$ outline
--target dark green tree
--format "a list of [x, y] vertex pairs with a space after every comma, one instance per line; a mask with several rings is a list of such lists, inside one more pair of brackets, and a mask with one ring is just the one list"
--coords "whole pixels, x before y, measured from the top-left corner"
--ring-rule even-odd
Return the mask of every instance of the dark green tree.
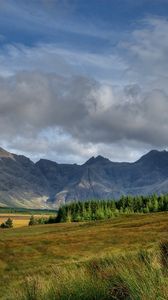
[[13, 222], [11, 218], [8, 218], [5, 222], [0, 225], [1, 228], [12, 228], [13, 226]]
[[30, 218], [29, 222], [29, 226], [36, 225], [37, 223], [36, 219], [35, 218], [33, 214]]

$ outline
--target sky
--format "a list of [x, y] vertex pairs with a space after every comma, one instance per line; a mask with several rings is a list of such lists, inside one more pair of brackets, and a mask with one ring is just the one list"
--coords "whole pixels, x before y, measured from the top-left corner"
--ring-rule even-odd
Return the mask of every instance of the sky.
[[59, 163], [83, 163], [92, 156], [101, 155], [115, 161], [134, 161], [144, 154], [152, 149], [168, 149], [168, 0], [28, 0], [0, 0], [0, 133], [1, 147], [18, 154], [23, 154], [35, 161], [41, 158], [51, 159]]

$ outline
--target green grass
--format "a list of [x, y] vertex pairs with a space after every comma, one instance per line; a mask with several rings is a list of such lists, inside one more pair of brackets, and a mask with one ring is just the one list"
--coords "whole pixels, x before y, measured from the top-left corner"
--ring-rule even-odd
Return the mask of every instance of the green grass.
[[32, 277], [30, 275], [24, 278], [22, 284], [16, 286], [12, 289], [8, 299], [13, 300], [54, 300], [59, 299], [64, 300], [68, 299], [77, 300], [92, 300], [96, 299], [105, 300], [111, 299], [126, 300], [152, 300], [159, 299], [166, 300], [168, 293], [168, 283], [167, 268], [165, 271], [165, 266], [161, 264], [161, 260], [157, 253], [150, 253], [143, 251], [136, 254], [115, 256], [106, 256], [105, 258], [88, 260], [90, 261], [80, 264], [68, 265], [62, 267], [58, 266], [52, 267], [52, 275], [47, 274], [46, 278], [40, 274]]
[[68, 223], [45, 225], [3, 230], [0, 231], [0, 299], [36, 300], [73, 299], [152, 299], [165, 299], [166, 292], [168, 296], [167, 279], [167, 273], [160, 262], [158, 245], [160, 241], [168, 239], [168, 213], [154, 213], [156, 214], [135, 215], [126, 215], [106, 221], [99, 221], [87, 223]]

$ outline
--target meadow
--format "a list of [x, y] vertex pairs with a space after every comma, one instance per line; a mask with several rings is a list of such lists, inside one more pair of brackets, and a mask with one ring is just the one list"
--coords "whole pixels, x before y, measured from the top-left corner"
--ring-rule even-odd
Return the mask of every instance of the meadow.
[[[92, 222], [64, 223], [15, 228], [11, 229], [0, 229], [0, 299], [20, 300], [79, 299], [168, 299], [167, 278], [167, 264], [160, 259], [161, 255], [159, 246], [160, 242], [168, 240], [168, 212], [161, 212], [161, 213], [121, 215], [113, 219]], [[168, 251], [166, 250], [165, 258]]]
[[[0, 224], [4, 222], [9, 218], [11, 218], [13, 222], [13, 226], [14, 228], [19, 227], [21, 227], [28, 226], [28, 225], [31, 215], [27, 214], [21, 214], [15, 213], [17, 214], [12, 213], [12, 214], [10, 213], [6, 214], [2, 213], [4, 214], [0, 214]], [[36, 214], [34, 215], [35, 219], [37, 219], [41, 218], [41, 214], [39, 215], [40, 214]], [[47, 218], [50, 216], [48, 215], [43, 214], [44, 219], [45, 218]]]
[[34, 215], [35, 219], [38, 219], [42, 217], [45, 218], [49, 218], [49, 216], [52, 216], [56, 214], [56, 211], [52, 210], [33, 209], [15, 208], [0, 207], [0, 224], [4, 222], [9, 218], [11, 218], [13, 222], [13, 226], [14, 228], [28, 226], [29, 221], [31, 216]]

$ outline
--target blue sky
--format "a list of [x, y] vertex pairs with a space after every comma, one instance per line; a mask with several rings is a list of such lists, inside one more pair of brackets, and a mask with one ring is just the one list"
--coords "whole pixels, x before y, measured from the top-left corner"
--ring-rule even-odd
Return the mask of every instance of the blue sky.
[[0, 5], [0, 131], [2, 146], [13, 152], [22, 153], [36, 160], [41, 156], [61, 162], [75, 162], [82, 163], [92, 155], [103, 155], [113, 160], [122, 160], [133, 161], [147, 151], [154, 148], [163, 149], [168, 147], [167, 131], [168, 127], [168, 78], [167, 74], [168, 62], [167, 58], [168, 48], [168, 0], [141, 0], [137, 1], [129, 0], [70, 0], [21, 0], [1, 0]]
[[168, 9], [168, 4], [167, 0], [142, 0], [138, 1], [128, 0], [93, 0], [89, 1], [77, 0], [66, 1], [62, 0], [33, 0], [28, 1], [12, 0], [2, 0], [0, 6], [0, 14], [1, 40], [1, 45], [17, 43], [32, 47], [38, 43], [55, 43], [60, 46], [97, 52], [109, 52], [125, 36], [129, 35], [129, 31], [140, 27], [143, 19], [154, 16], [159, 17], [167, 17]]

